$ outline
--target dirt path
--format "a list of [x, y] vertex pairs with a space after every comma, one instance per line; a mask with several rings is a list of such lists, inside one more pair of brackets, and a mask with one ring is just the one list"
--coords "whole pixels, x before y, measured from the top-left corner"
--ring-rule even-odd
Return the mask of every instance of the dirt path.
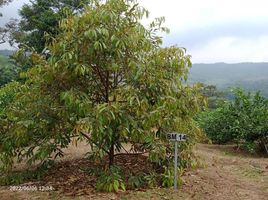
[[[153, 189], [145, 191], [130, 191], [118, 194], [101, 194], [93, 196], [80, 196], [77, 199], [143, 199], [194, 199], [198, 200], [202, 199], [221, 200], [268, 200], [268, 158], [252, 157], [234, 151], [231, 146], [207, 145], [200, 144], [196, 146], [195, 151], [205, 165], [203, 168], [186, 172], [183, 178], [184, 180], [184, 185], [179, 190], [175, 192], [171, 189]], [[16, 192], [10, 191], [10, 187], [0, 187], [0, 200], [17, 199], [72, 199], [56, 192], [28, 192], [24, 191]], [[67, 156], [64, 160], [67, 158], [71, 159], [81, 157], [89, 147], [82, 143], [79, 147], [70, 147], [70, 149], [66, 150]]]
[[171, 189], [167, 190], [161, 189], [131, 194], [125, 197], [125, 199], [174, 199], [213, 200], [268, 200], [268, 158], [259, 158], [247, 156], [247, 155], [238, 153], [234, 151], [232, 146], [210, 145], [199, 144], [196, 147], [195, 151], [202, 161], [205, 166], [196, 170], [186, 172], [183, 178], [185, 183], [179, 191], [175, 192]]
[[198, 145], [196, 152], [205, 162], [207, 166], [194, 172], [185, 173], [185, 186], [186, 191], [190, 191], [192, 199], [211, 199], [224, 200], [228, 199], [255, 200], [268, 200], [268, 158], [258, 158], [250, 157], [240, 154], [234, 153], [231, 146], [203, 145]]

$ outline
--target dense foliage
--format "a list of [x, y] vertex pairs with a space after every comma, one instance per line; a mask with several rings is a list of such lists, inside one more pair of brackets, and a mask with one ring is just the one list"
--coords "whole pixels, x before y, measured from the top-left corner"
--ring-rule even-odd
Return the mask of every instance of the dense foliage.
[[218, 91], [217, 87], [214, 85], [204, 85], [201, 90], [202, 95], [207, 98], [207, 100], [208, 108], [213, 109], [217, 108], [219, 105], [223, 103], [225, 99], [224, 98], [224, 93], [220, 91]]
[[235, 97], [234, 101], [227, 102], [218, 108], [214, 110], [209, 110], [200, 114], [198, 119], [201, 126], [212, 140], [217, 143], [226, 143], [232, 141], [245, 144], [249, 151], [253, 151], [257, 149], [261, 149], [265, 150], [265, 146], [268, 142], [268, 99], [264, 98], [258, 91], [256, 94], [247, 93], [240, 89], [235, 89], [234, 92]]
[[10, 38], [13, 44], [15, 41], [21, 48], [26, 47], [40, 53], [44, 50], [46, 42], [51, 42], [45, 35], [56, 36], [59, 30], [58, 25], [59, 21], [65, 18], [68, 13], [78, 13], [83, 10], [83, 6], [89, 2], [88, 0], [74, 0], [76, 1], [68, 0], [36, 0], [24, 5], [19, 11], [21, 19], [13, 25], [13, 26], [10, 30], [11, 36]]
[[0, 55], [0, 87], [7, 83], [11, 82], [13, 80], [17, 79], [19, 70], [14, 64], [12, 64], [8, 57]]
[[170, 186], [172, 182], [172, 171], [168, 168], [163, 168], [167, 163], [172, 164], [172, 157], [169, 156], [173, 147], [166, 139], [166, 133], [172, 131], [185, 132], [188, 136], [188, 141], [180, 145], [181, 153], [180, 167], [190, 166], [192, 157], [191, 147], [198, 138], [202, 136], [193, 119], [203, 101], [199, 85], [190, 86], [184, 85], [191, 64], [189, 56], [185, 54], [185, 49], [175, 47], [161, 48], [161, 37], [157, 36], [158, 31], [167, 31], [162, 25], [163, 18], [159, 18], [150, 24], [149, 28], [145, 28], [139, 21], [149, 13], [133, 1], [121, 0], [109, 0], [104, 2], [94, 1], [86, 8], [84, 13], [78, 16], [70, 15], [60, 22], [60, 30], [58, 36], [47, 46], [51, 55], [49, 59], [37, 54], [32, 54], [34, 67], [26, 72], [27, 82], [22, 85], [17, 93], [15, 101], [7, 106], [5, 117], [0, 120], [4, 127], [0, 131], [0, 159], [3, 164], [2, 169], [9, 170], [12, 166], [16, 157], [19, 162], [26, 158], [28, 165], [38, 161], [42, 164], [55, 157], [63, 155], [62, 148], [67, 147], [72, 140], [86, 140], [91, 146], [90, 153], [92, 159], [102, 160], [107, 156], [109, 161], [99, 179], [98, 189], [103, 190], [116, 191], [120, 188], [125, 189], [114, 162], [114, 158], [118, 152], [123, 151], [125, 143], [132, 145], [132, 152], [149, 153], [148, 160], [155, 165], [158, 173], [163, 173], [163, 186]]
[[15, 82], [13, 82], [6, 85], [0, 89], [0, 117], [2, 117], [6, 114], [5, 109], [7, 109], [9, 105], [13, 102], [19, 87], [19, 83]]

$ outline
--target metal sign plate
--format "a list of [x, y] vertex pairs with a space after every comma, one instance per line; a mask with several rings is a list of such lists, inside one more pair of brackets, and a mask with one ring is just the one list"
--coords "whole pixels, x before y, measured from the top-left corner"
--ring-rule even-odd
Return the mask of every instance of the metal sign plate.
[[174, 132], [172, 133], [168, 133], [167, 135], [167, 139], [171, 141], [186, 141], [187, 137], [185, 134], [183, 134]]

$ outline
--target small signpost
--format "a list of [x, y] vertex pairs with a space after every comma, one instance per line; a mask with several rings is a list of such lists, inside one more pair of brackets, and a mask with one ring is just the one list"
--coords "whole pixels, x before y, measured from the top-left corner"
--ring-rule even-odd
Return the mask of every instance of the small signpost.
[[168, 133], [167, 135], [167, 139], [171, 141], [186, 141], [187, 137], [185, 134], [182, 134], [174, 132], [172, 133]]
[[178, 142], [186, 141], [187, 137], [185, 134], [182, 134], [174, 132], [173, 133], [169, 133], [167, 134], [167, 138], [170, 142], [171, 141], [175, 142], [175, 147], [174, 164], [174, 190], [177, 190], [177, 167], [178, 151]]

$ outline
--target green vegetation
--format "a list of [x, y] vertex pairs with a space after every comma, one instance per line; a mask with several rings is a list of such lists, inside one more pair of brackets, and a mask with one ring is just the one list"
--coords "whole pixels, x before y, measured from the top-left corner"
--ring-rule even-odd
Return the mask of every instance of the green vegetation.
[[19, 48], [12, 56], [13, 61], [16, 65], [20, 67], [22, 73], [28, 69], [34, 66], [34, 61], [32, 60], [34, 56], [33, 53], [37, 53], [45, 55], [47, 59], [50, 55], [48, 49], [46, 49], [45, 45], [53, 42], [53, 38], [59, 33], [59, 21], [64, 19], [70, 15], [79, 15], [83, 10], [84, 5], [88, 4], [90, 0], [80, 0], [76, 1], [64, 0], [35, 0], [23, 5], [19, 12], [21, 18], [19, 20], [15, 19], [10, 20], [5, 26], [0, 28], [0, 35], [2, 43], [7, 42], [11, 45], [16, 44]]
[[223, 103], [225, 99], [224, 97], [224, 93], [219, 91], [215, 85], [204, 85], [201, 90], [202, 95], [203, 95], [207, 98], [208, 108], [214, 109], [218, 107], [221, 103]]
[[14, 100], [17, 92], [20, 86], [20, 84], [16, 82], [11, 82], [13, 83], [10, 83], [1, 88], [0, 89], [0, 117], [6, 113], [5, 111], [8, 107]]
[[45, 35], [49, 35], [51, 38], [57, 35], [59, 31], [58, 26], [58, 22], [63, 19], [67, 17], [68, 13], [77, 13], [82, 11], [83, 5], [88, 3], [90, 0], [80, 0], [76, 1], [68, 0], [34, 0], [30, 4], [26, 4], [21, 8], [19, 12], [21, 19], [16, 30], [12, 36], [15, 41], [22, 46], [26, 46], [30, 48], [35, 50], [36, 52], [40, 53], [44, 50], [46, 42], [48, 43], [51, 42]]
[[155, 170], [148, 178], [148, 183], [154, 184], [153, 177], [161, 176], [161, 181], [156, 183], [165, 186], [171, 186], [173, 173], [170, 169], [173, 159], [169, 154], [173, 151], [173, 147], [166, 139], [166, 133], [172, 131], [185, 132], [188, 136], [188, 140], [180, 146], [181, 151], [180, 168], [190, 166], [193, 158], [192, 153], [192, 147], [202, 134], [193, 119], [202, 106], [204, 101], [198, 85], [189, 86], [184, 84], [191, 64], [190, 56], [186, 54], [185, 49], [175, 47], [161, 48], [162, 39], [158, 35], [158, 31], [168, 31], [162, 26], [163, 18], [158, 18], [150, 24], [149, 28], [145, 28], [139, 21], [149, 13], [134, 1], [120, 0], [110, 0], [101, 2], [96, 0], [91, 2], [82, 14], [78, 15], [68, 14], [66, 19], [60, 21], [58, 34], [47, 46], [50, 55], [49, 59], [32, 51], [31, 60], [33, 67], [25, 73], [26, 82], [21, 84], [12, 102], [5, 107], [4, 117], [0, 118], [1, 127], [0, 132], [0, 156], [2, 173], [10, 171], [16, 159], [19, 162], [26, 160], [29, 166], [38, 161], [43, 164], [59, 156], [63, 156], [62, 148], [67, 147], [71, 140], [86, 140], [91, 146], [90, 152], [92, 160], [103, 160], [106, 156], [109, 162], [102, 169], [103, 174], [98, 177], [98, 190], [115, 191], [124, 188], [125, 183], [115, 165], [114, 159], [117, 152], [122, 151], [125, 143], [132, 145], [133, 152], [148, 153], [148, 161], [153, 165]]
[[7, 83], [11, 82], [13, 80], [17, 79], [18, 75], [18, 69], [15, 65], [11, 63], [8, 57], [0, 55], [0, 87]]
[[[234, 101], [224, 101], [222, 92], [218, 92], [215, 85], [187, 84], [188, 74], [192, 65], [185, 49], [174, 46], [162, 48], [162, 38], [158, 36], [159, 32], [168, 32], [167, 28], [163, 27], [164, 18], [157, 18], [147, 28], [140, 23], [143, 17], [148, 15], [148, 11], [138, 5], [136, 1], [120, 0], [101, 1], [97, 0], [71, 1], [67, 0], [55, 1], [36, 0], [24, 6], [20, 12], [23, 19], [10, 30], [10, 37], [20, 44], [20, 49], [12, 57], [18, 64], [19, 68], [12, 64], [7, 57], [0, 55], [0, 184], [17, 184], [26, 180], [42, 176], [45, 170], [51, 167], [55, 158], [64, 156], [62, 148], [67, 148], [72, 141], [86, 141], [90, 146], [88, 156], [96, 163], [101, 163], [98, 168], [89, 170], [96, 178], [96, 190], [114, 192], [128, 188], [153, 187], [157, 186], [171, 187], [174, 181], [173, 160], [171, 154], [174, 150], [172, 145], [166, 138], [166, 133], [176, 131], [188, 134], [187, 142], [179, 144], [181, 151], [178, 172], [178, 182], [180, 185], [184, 168], [196, 166], [197, 162], [192, 154], [192, 147], [203, 135], [199, 125], [213, 142], [223, 144], [234, 142], [245, 147], [251, 153], [258, 149], [267, 150], [268, 126], [268, 100], [259, 93], [247, 93], [240, 89], [234, 91]], [[191, 71], [189, 83], [200, 82], [219, 85], [220, 90], [239, 83], [249, 90], [262, 89], [267, 96], [267, 63], [261, 63], [255, 65], [246, 63], [233, 65], [228, 69], [229, 65], [219, 63], [215, 65], [196, 64]], [[124, 170], [116, 164], [115, 157], [119, 155], [142, 154], [147, 153], [150, 172]], [[37, 170], [18, 173], [11, 173], [15, 163], [24, 162], [30, 167], [38, 162]], [[208, 98], [208, 110], [200, 112]], [[131, 146], [131, 152], [124, 149], [126, 144]], [[16, 82], [19, 72], [20, 68], [20, 82]]]
[[230, 101], [223, 104], [214, 110], [209, 110], [202, 113], [198, 116], [198, 121], [200, 125], [205, 131], [212, 140], [217, 143], [224, 144], [228, 142], [236, 142], [239, 146], [241, 141], [248, 151], [253, 152], [261, 149], [264, 151], [268, 142], [267, 140], [268, 138], [268, 99], [266, 99], [258, 92], [254, 95], [249, 92], [247, 93], [240, 89], [235, 89], [234, 92], [235, 97], [234, 101]]

